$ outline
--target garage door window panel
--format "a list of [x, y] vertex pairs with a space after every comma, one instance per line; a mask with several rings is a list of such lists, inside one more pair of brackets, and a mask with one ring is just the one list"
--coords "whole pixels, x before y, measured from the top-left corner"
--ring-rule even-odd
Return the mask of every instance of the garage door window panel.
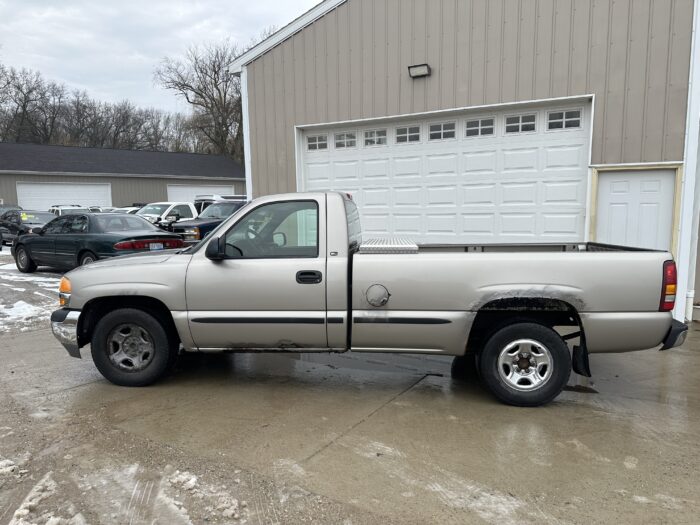
[[396, 144], [403, 144], [420, 142], [420, 126], [404, 126], [396, 128]]
[[318, 204], [314, 201], [292, 201], [274, 203], [263, 205], [255, 209], [237, 223], [226, 235], [226, 257], [234, 259], [307, 258], [317, 258], [319, 253], [318, 242]]
[[491, 117], [487, 118], [466, 120], [466, 137], [493, 136], [495, 128], [495, 117]]
[[506, 116], [505, 125], [505, 130], [506, 134], [523, 133], [529, 133], [536, 132], [536, 114], [525, 114], [521, 115], [516, 115]]
[[364, 132], [364, 146], [378, 146], [387, 144], [387, 129], [380, 129], [378, 130], [368, 130]]
[[350, 133], [347, 132], [343, 133], [335, 133], [335, 148], [339, 149], [356, 148], [356, 135], [354, 132]]
[[548, 116], [547, 127], [548, 131], [557, 131], [567, 129], [581, 129], [581, 118], [582, 112], [579, 108], [574, 110], [565, 110], [549, 111]]
[[309, 151], [320, 150], [324, 150], [328, 149], [328, 139], [327, 135], [313, 135], [307, 137], [307, 147]]
[[456, 139], [456, 122], [446, 122], [444, 123], [437, 123], [429, 125], [429, 140], [437, 140]]

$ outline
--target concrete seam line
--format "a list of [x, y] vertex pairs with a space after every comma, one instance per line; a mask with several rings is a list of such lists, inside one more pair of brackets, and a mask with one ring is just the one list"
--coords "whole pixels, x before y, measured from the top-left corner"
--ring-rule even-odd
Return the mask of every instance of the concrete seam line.
[[406, 388], [392, 397], [348, 428], [347, 429], [307, 457], [301, 460], [300, 464], [303, 464], [322, 452], [363, 423], [384, 407], [412, 389], [429, 376], [436, 374], [424, 374]]

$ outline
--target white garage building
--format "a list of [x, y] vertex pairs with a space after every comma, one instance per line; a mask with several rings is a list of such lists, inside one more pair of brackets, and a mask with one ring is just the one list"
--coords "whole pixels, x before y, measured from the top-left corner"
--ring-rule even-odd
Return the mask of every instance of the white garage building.
[[[336, 190], [351, 192], [359, 205], [365, 232], [371, 235], [404, 234], [424, 243], [548, 243], [590, 241], [671, 250], [679, 263], [679, 295], [692, 307], [699, 217], [694, 208], [700, 110], [700, 68], [690, 66], [699, 55], [692, 31], [699, 16], [693, 0], [670, 2], [563, 1], [497, 2], [482, 0], [325, 0], [238, 58], [232, 70], [242, 76], [247, 189], [253, 196], [287, 191]], [[682, 319], [691, 309], [680, 299], [674, 316]]]
[[0, 143], [0, 199], [6, 204], [18, 204], [25, 209], [46, 210], [52, 205], [73, 204], [84, 206], [122, 206], [159, 201], [192, 201], [198, 194], [245, 194], [245, 182], [242, 167], [229, 158], [220, 156], [180, 153], [155, 152]]

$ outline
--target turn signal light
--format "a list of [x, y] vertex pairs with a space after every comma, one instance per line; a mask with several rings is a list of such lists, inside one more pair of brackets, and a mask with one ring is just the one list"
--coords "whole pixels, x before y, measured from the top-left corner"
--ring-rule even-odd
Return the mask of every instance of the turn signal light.
[[675, 261], [665, 261], [663, 268], [663, 281], [659, 311], [672, 311], [675, 305], [677, 285], [677, 271]]
[[59, 285], [59, 302], [60, 306], [67, 306], [69, 302], [72, 289], [71, 284], [69, 279], [63, 276]]

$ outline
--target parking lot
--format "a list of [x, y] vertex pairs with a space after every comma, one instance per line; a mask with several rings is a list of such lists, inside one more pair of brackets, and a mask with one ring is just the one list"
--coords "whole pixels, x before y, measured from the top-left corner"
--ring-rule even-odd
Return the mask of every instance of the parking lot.
[[82, 361], [70, 358], [48, 331], [48, 315], [54, 307], [58, 273], [18, 274], [5, 249], [0, 257], [0, 399], [0, 523], [174, 523], [611, 523], [697, 523], [700, 503], [697, 487], [700, 480], [700, 334], [695, 326], [680, 350], [592, 356], [593, 382], [585, 388], [570, 387], [552, 404], [538, 409], [519, 409], [499, 404], [477, 385], [452, 381], [447, 360], [354, 355], [321, 356], [269, 355], [189, 355], [181, 360], [173, 377], [151, 388], [129, 389], [112, 386], [99, 375], [84, 348]]

